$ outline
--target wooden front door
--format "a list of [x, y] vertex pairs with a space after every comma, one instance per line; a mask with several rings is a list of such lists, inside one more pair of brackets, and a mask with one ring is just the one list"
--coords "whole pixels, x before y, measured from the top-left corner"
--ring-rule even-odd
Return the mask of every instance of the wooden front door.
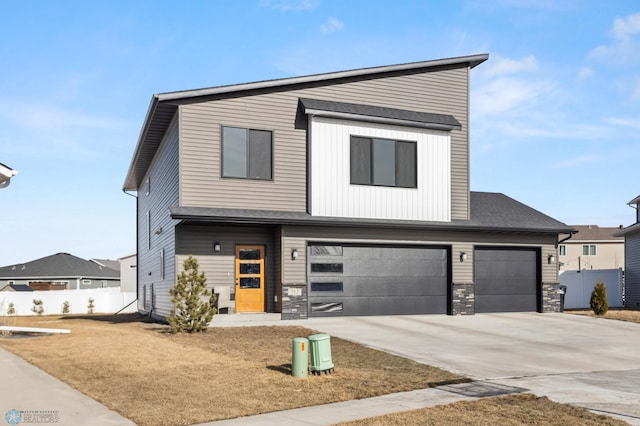
[[236, 249], [236, 312], [265, 312], [265, 250], [264, 246], [252, 245], [238, 245]]

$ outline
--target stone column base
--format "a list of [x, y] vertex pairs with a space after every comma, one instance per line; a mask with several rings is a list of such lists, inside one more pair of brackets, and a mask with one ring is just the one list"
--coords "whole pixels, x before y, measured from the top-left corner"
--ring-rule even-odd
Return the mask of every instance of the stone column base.
[[451, 308], [451, 315], [475, 315], [475, 294], [474, 283], [452, 283]]
[[282, 308], [281, 319], [284, 320], [308, 319], [308, 310], [307, 287], [306, 283], [300, 284], [282, 284]]

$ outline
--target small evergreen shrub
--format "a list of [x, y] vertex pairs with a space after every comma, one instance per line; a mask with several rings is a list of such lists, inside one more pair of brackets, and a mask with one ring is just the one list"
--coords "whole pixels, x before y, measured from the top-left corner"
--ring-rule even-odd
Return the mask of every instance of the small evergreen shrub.
[[70, 312], [70, 304], [68, 301], [64, 301], [66, 302], [63, 302], [62, 310], [62, 314], [69, 314]]
[[600, 316], [605, 315], [609, 307], [607, 299], [606, 290], [606, 286], [604, 282], [600, 279], [596, 284], [591, 294], [590, 303], [591, 309], [593, 310], [594, 314]]
[[43, 300], [33, 299], [33, 307], [31, 308], [32, 312], [33, 312], [38, 315], [42, 315], [44, 313]]
[[8, 304], [7, 315], [15, 315], [16, 311], [15, 310], [15, 306], [13, 302], [11, 302]]
[[211, 291], [207, 289], [206, 278], [204, 272], [200, 273], [197, 259], [190, 255], [183, 263], [183, 271], [178, 275], [176, 284], [169, 291], [175, 308], [171, 310], [167, 319], [172, 333], [185, 332], [191, 333], [205, 331], [216, 312], [215, 301], [212, 297]]
[[89, 298], [88, 303], [87, 309], [88, 309], [87, 313], [89, 314], [93, 314], [94, 312], [94, 308], [95, 308], [94, 304], [94, 300], [93, 298]]

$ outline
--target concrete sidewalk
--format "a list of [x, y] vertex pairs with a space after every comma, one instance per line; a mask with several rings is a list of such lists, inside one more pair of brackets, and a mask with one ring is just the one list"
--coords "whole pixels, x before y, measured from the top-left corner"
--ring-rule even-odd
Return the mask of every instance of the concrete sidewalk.
[[[48, 423], [61, 425], [78, 426], [94, 425], [99, 426], [118, 426], [135, 425], [134, 423], [34, 366], [25, 361], [21, 358], [5, 350], [0, 347], [0, 377], [2, 378], [0, 386], [0, 415], [6, 420], [6, 424]], [[74, 361], [70, 359], [70, 369]]]

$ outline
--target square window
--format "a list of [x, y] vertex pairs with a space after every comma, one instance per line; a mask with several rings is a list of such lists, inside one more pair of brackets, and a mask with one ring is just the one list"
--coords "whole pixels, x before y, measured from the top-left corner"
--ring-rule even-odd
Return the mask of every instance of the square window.
[[272, 153], [273, 149], [272, 144], [272, 131], [248, 129], [233, 127], [222, 127], [222, 176], [230, 178], [240, 178], [264, 180], [272, 180]]
[[350, 184], [413, 188], [417, 187], [417, 142], [351, 136], [350, 145]]

